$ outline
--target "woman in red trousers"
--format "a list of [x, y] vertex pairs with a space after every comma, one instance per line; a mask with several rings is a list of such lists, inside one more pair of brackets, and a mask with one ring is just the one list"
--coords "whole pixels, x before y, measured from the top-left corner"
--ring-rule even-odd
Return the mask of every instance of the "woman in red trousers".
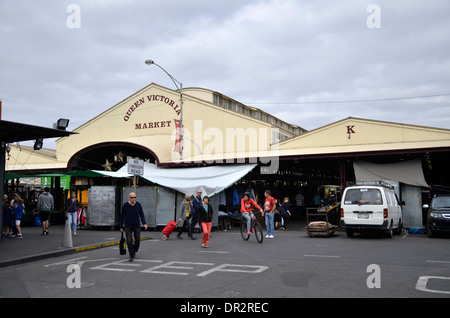
[[202, 246], [203, 248], [207, 248], [210, 246], [208, 246], [210, 235], [211, 228], [212, 224], [213, 210], [212, 206], [209, 204], [209, 200], [208, 196], [204, 196], [203, 201], [199, 208], [199, 221], [201, 224], [203, 232], [202, 242]]

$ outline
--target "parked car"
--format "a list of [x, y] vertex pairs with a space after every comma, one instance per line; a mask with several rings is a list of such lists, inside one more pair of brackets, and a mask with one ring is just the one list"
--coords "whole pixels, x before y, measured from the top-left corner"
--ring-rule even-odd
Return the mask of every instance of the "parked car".
[[442, 233], [450, 233], [450, 195], [435, 195], [432, 199], [427, 215], [427, 233], [428, 237], [433, 237], [437, 234]]
[[403, 218], [402, 205], [405, 203], [399, 201], [392, 185], [384, 182], [374, 182], [348, 187], [344, 191], [340, 209], [341, 217], [340, 226], [345, 229], [348, 237], [353, 237], [354, 232], [373, 231], [378, 231], [383, 233], [390, 237], [394, 234], [401, 234], [403, 226]]

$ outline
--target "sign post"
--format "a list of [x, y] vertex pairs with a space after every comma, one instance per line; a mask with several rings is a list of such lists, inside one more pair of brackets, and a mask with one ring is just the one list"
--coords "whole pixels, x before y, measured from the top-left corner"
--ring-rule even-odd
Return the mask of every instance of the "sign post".
[[135, 189], [136, 187], [136, 176], [138, 175], [142, 176], [144, 173], [144, 160], [142, 160], [138, 158], [127, 157], [127, 162], [128, 166], [127, 171], [128, 169], [128, 174], [133, 174], [134, 178], [134, 182], [133, 185]]

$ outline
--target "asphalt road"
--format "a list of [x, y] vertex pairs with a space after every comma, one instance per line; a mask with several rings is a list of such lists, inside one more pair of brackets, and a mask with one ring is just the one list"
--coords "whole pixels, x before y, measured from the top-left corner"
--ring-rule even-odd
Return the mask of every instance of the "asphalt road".
[[275, 231], [275, 239], [265, 239], [261, 245], [252, 237], [247, 241], [243, 241], [237, 229], [226, 232], [213, 231], [209, 249], [201, 248], [200, 233], [197, 240], [177, 240], [174, 234], [169, 240], [161, 241], [159, 232], [144, 232], [153, 239], [141, 241], [141, 247], [134, 262], [128, 262], [128, 256], [120, 256], [117, 245], [0, 269], [0, 297], [43, 297], [47, 298], [58, 297], [129, 297], [194, 299], [198, 302], [205, 298], [215, 298], [233, 301], [247, 299], [253, 303], [260, 299], [287, 298], [450, 298], [450, 238], [428, 238], [424, 235], [404, 234], [391, 239], [372, 236], [358, 236], [349, 239], [344, 232], [337, 232], [333, 238], [310, 238], [305, 231]]

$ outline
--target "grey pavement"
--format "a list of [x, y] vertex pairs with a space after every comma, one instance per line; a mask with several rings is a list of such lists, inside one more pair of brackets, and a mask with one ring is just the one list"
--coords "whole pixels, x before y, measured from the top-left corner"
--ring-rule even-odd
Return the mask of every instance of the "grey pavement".
[[[4, 237], [0, 245], [0, 268], [58, 256], [73, 254], [88, 250], [101, 248], [119, 244], [121, 235], [119, 230], [110, 230], [109, 227], [92, 229], [88, 227], [84, 229], [78, 229], [77, 236], [72, 235], [72, 243], [73, 247], [63, 247], [65, 229], [65, 225], [50, 225], [48, 235], [41, 235], [42, 231], [41, 227], [22, 227], [23, 239]], [[154, 239], [161, 239], [161, 233], [159, 229], [149, 229], [145, 231], [142, 228], [141, 235], [141, 240]], [[305, 223], [293, 219], [290, 223], [290, 231], [304, 231]]]
[[[47, 258], [0, 269], [0, 298], [51, 298], [55, 297], [112, 298], [179, 298], [178, 305], [171, 304], [170, 309], [179, 312], [182, 304], [193, 303], [204, 304], [204, 298], [220, 298], [235, 303], [237, 299], [254, 298], [256, 302], [264, 302], [278, 298], [448, 298], [450, 294], [450, 257], [447, 238], [429, 238], [424, 234], [403, 234], [388, 238], [375, 235], [358, 235], [349, 239], [344, 232], [337, 232], [333, 238], [309, 238], [302, 223], [291, 222], [288, 231], [275, 231], [275, 239], [264, 239], [263, 244], [258, 244], [253, 235], [249, 241], [243, 242], [237, 227], [228, 232], [214, 231], [211, 235], [210, 249], [201, 249], [199, 233], [196, 241], [188, 240], [185, 232], [183, 240], [177, 240], [175, 234], [163, 242], [160, 231], [146, 231], [141, 234], [151, 238], [144, 241], [134, 262], [128, 263], [128, 255], [119, 255], [118, 247], [107, 245], [118, 241], [119, 231], [99, 231], [81, 230], [73, 242], [83, 249], [79, 253], [59, 256], [63, 226], [59, 238], [55, 228], [47, 237], [41, 237], [37, 231], [32, 238], [30, 233], [20, 241], [12, 239], [2, 242], [19, 248], [29, 237], [28, 245], [40, 244], [54, 235], [54, 253], [44, 253]], [[79, 265], [78, 276], [71, 276], [69, 266]], [[79, 277], [80, 287], [74, 288], [70, 280]], [[0, 255], [7, 250], [8, 245], [1, 245]], [[271, 306], [271, 310], [275, 310], [281, 306]], [[66, 253], [70, 249], [61, 249]], [[93, 248], [87, 251], [84, 247]]]
[[[108, 229], [95, 230], [87, 228], [78, 229], [76, 236], [72, 235], [72, 247], [63, 247], [65, 229], [65, 225], [50, 225], [48, 235], [41, 235], [42, 231], [42, 227], [22, 227], [23, 239], [8, 237], [4, 237], [0, 245], [0, 268], [47, 258], [71, 254], [87, 250], [105, 247], [118, 244], [121, 237], [120, 230], [112, 231]], [[157, 236], [158, 232], [141, 231], [141, 239], [149, 239]]]
[[[448, 298], [450, 294], [450, 257], [447, 238], [429, 238], [424, 234], [403, 234], [388, 238], [375, 235], [358, 235], [349, 239], [344, 232], [337, 232], [333, 238], [309, 238], [305, 229], [291, 227], [288, 231], [275, 231], [275, 239], [265, 239], [262, 244], [258, 244], [254, 236], [244, 243], [237, 227], [228, 232], [214, 231], [211, 235], [210, 249], [201, 249], [199, 233], [196, 241], [188, 240], [186, 233], [183, 240], [177, 240], [175, 235], [164, 241], [159, 231], [142, 232], [152, 238], [141, 243], [138, 255], [132, 264], [128, 260], [128, 255], [119, 255], [118, 246], [112, 246], [1, 268], [0, 273], [0, 298], [78, 298], [143, 298], [162, 299], [178, 298], [178, 306], [174, 303], [167, 307], [179, 312], [182, 304], [192, 303], [203, 304], [206, 298], [220, 298], [227, 302], [270, 302], [271, 311], [279, 310], [280, 306], [272, 306], [273, 298]], [[92, 231], [92, 235], [107, 234], [96, 238], [103, 240], [118, 231]], [[77, 278], [81, 286], [74, 288], [73, 283]], [[79, 271], [73, 270], [72, 265], [78, 265]], [[406, 306], [399, 306], [403, 311]]]

